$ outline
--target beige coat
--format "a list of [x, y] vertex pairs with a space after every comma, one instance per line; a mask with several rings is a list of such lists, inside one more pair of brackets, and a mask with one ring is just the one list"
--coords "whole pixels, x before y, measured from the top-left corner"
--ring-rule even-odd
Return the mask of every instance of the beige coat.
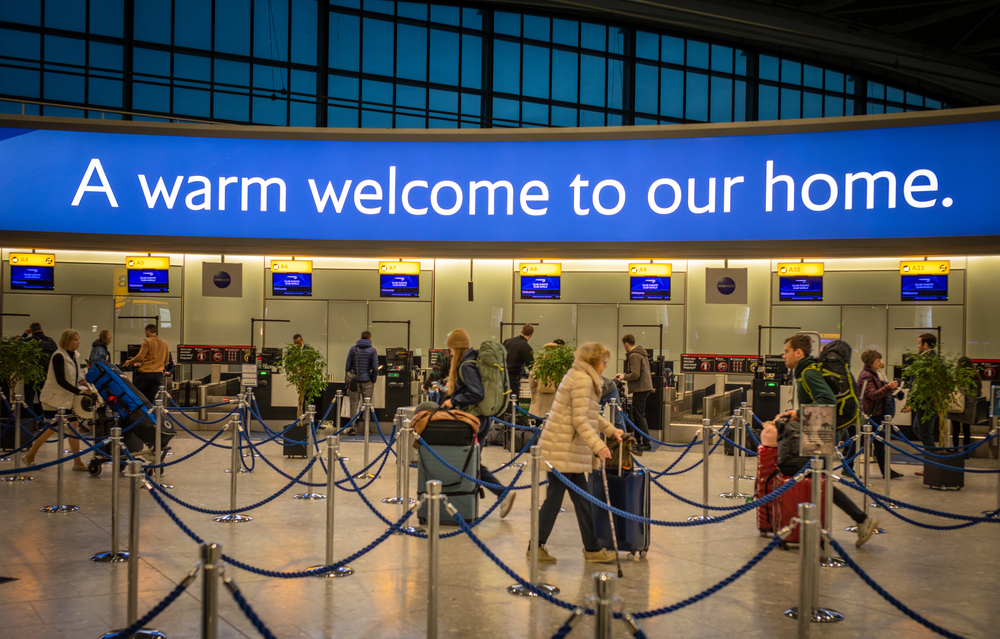
[[555, 396], [556, 388], [544, 383], [535, 376], [533, 370], [529, 376], [529, 383], [531, 394], [531, 400], [529, 411], [532, 415], [544, 418], [546, 413], [550, 413]]
[[597, 459], [596, 454], [606, 446], [599, 433], [612, 437], [615, 427], [601, 415], [599, 403], [602, 380], [591, 365], [577, 360], [561, 382], [556, 392], [550, 415], [542, 432], [540, 443], [542, 456], [560, 473], [587, 473], [596, 466]]

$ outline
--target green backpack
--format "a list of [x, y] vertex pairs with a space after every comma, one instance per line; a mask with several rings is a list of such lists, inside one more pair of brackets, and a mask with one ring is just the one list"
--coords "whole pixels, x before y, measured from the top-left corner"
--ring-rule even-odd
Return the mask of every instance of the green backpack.
[[[464, 409], [475, 416], [500, 417], [506, 412], [509, 400], [508, 396], [510, 393], [508, 376], [506, 370], [506, 349], [502, 344], [492, 341], [486, 341], [481, 344], [476, 361], [477, 367], [482, 383], [484, 391], [484, 399], [477, 404]], [[461, 366], [458, 372], [461, 377]]]

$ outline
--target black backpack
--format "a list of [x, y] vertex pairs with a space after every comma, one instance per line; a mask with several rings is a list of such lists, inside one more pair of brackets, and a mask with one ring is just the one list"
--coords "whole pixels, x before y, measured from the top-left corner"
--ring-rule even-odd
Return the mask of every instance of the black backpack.
[[[837, 415], [836, 424], [838, 430], [849, 426], [857, 421], [860, 416], [860, 404], [858, 397], [856, 382], [849, 368], [852, 352], [851, 346], [842, 340], [833, 340], [822, 348], [817, 362], [804, 370], [814, 369], [821, 373], [824, 379], [837, 400]], [[812, 394], [802, 376], [801, 380], [807, 391]]]

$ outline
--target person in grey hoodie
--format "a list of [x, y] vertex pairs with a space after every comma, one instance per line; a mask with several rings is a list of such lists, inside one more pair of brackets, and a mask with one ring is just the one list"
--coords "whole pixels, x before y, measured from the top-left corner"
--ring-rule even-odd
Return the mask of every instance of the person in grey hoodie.
[[634, 335], [627, 334], [622, 337], [622, 342], [627, 352], [624, 373], [616, 374], [616, 379], [623, 380], [628, 383], [628, 390], [632, 398], [634, 423], [638, 431], [637, 435], [639, 450], [651, 450], [651, 445], [646, 417], [646, 402], [653, 390], [648, 355], [641, 345], [636, 345]]

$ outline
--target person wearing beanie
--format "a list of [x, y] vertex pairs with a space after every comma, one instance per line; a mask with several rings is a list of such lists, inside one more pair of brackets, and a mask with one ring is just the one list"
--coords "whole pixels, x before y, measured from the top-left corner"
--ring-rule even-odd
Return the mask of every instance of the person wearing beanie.
[[[442, 403], [443, 408], [456, 408], [464, 410], [477, 404], [484, 399], [485, 393], [477, 365], [478, 351], [471, 348], [471, 341], [467, 332], [460, 328], [452, 331], [449, 335], [446, 342], [452, 354], [452, 361], [447, 389], [451, 396]], [[480, 426], [478, 434], [478, 441], [485, 445], [492, 422], [492, 417], [479, 416]], [[500, 515], [503, 519], [510, 511], [516, 496], [515, 491], [509, 491], [500, 507]], [[483, 464], [480, 456], [480, 480], [495, 484], [500, 483], [495, 477]], [[499, 497], [504, 491], [495, 487], [487, 488]]]

